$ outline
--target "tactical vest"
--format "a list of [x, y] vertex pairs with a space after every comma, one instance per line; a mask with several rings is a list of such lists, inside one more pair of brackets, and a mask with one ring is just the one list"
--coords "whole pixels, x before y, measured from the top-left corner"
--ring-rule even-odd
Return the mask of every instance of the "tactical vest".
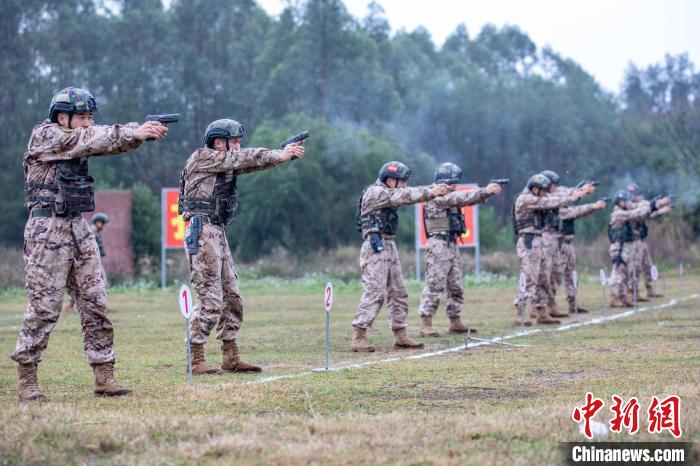
[[447, 216], [439, 218], [427, 218], [426, 208], [423, 209], [424, 227], [426, 236], [430, 237], [439, 234], [448, 234], [452, 240], [466, 233], [466, 229], [465, 220], [461, 208], [457, 207], [452, 207], [447, 210]]
[[544, 222], [544, 226], [551, 229], [558, 230], [560, 225], [559, 208], [555, 209], [550, 209], [542, 211], [541, 210]]
[[635, 229], [640, 239], [646, 239], [648, 235], [648, 227], [646, 223], [647, 222], [641, 221], [640, 222], [636, 222], [635, 227]]
[[[88, 173], [88, 165], [87, 158], [83, 159], [74, 159], [58, 163], [58, 169], [54, 182], [45, 184], [39, 183], [25, 182], [25, 203], [37, 202], [44, 204], [48, 203], [51, 210], [59, 215], [70, 216], [94, 210], [94, 180]], [[38, 195], [43, 190], [51, 191], [49, 195]]]
[[545, 224], [544, 212], [538, 210], [525, 217], [518, 219], [516, 218], [515, 207], [517, 196], [511, 208], [511, 214], [513, 225], [513, 230], [515, 235], [519, 234], [521, 230], [528, 227], [532, 227], [537, 230], [541, 230], [544, 228]]
[[398, 229], [398, 208], [394, 207], [388, 207], [369, 212], [363, 215], [361, 213], [362, 199], [368, 187], [362, 193], [358, 202], [356, 216], [356, 228], [359, 233], [365, 230], [371, 233], [379, 233], [383, 235], [395, 235]]
[[185, 196], [185, 188], [186, 170], [182, 171], [180, 183], [180, 192], [178, 202], [178, 214], [182, 216], [185, 212], [191, 215], [199, 215], [208, 217], [211, 222], [218, 225], [226, 225], [230, 223], [234, 220], [238, 204], [237, 199], [237, 186], [236, 188], [237, 177], [231, 172], [221, 172], [217, 173], [214, 189], [211, 197], [201, 197]]
[[575, 219], [567, 219], [565, 220], [560, 220], [559, 231], [562, 235], [571, 236], [575, 236]]
[[617, 228], [613, 228], [609, 223], [608, 228], [608, 233], [609, 241], [612, 243], [620, 242], [621, 243], [631, 242], [635, 240], [634, 230], [630, 222], [625, 222], [622, 226]]

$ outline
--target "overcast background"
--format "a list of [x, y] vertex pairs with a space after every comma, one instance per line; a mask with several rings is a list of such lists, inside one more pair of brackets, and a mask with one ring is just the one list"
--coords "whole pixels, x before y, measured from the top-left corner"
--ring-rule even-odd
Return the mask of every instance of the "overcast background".
[[[461, 23], [465, 24], [471, 37], [476, 36], [484, 24], [491, 23], [500, 26], [507, 24], [519, 26], [540, 48], [548, 44], [556, 51], [577, 61], [609, 91], [618, 92], [627, 66], [631, 62], [641, 67], [662, 62], [666, 53], [677, 54], [686, 52], [694, 63], [700, 63], [700, 1], [684, 0], [590, 0], [584, 1], [526, 0], [453, 1], [447, 0], [432, 0], [428, 2], [408, 2], [401, 0], [380, 0], [393, 31], [403, 28], [409, 31], [423, 25], [431, 34], [437, 45], [441, 46], [447, 36]], [[353, 16], [360, 18], [366, 16], [369, 0], [344, 0], [345, 5]], [[288, 2], [287, 0], [257, 0], [270, 14], [278, 14]]]

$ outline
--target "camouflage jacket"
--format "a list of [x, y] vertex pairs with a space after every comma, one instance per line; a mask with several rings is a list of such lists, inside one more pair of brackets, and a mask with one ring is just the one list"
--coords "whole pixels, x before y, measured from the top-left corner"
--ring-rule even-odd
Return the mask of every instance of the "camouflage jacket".
[[[631, 222], [642, 221], [647, 218], [652, 214], [651, 207], [651, 203], [648, 201], [643, 201], [636, 204], [631, 204], [631, 208], [627, 209], [623, 209], [616, 205], [612, 211], [609, 223], [609, 227], [615, 229], [622, 228], [626, 222]], [[625, 247], [616, 241], [611, 243], [609, 250], [609, 252], [612, 257], [617, 256], [620, 251], [620, 247]]]
[[[589, 215], [598, 210], [595, 206], [595, 203], [587, 203], [587, 204], [567, 206], [560, 208], [559, 213], [561, 221], [571, 220], [572, 221]], [[574, 235], [561, 234], [561, 237], [568, 240], [573, 238]]]
[[484, 202], [492, 196], [492, 195], [485, 192], [484, 188], [480, 188], [469, 190], [456, 190], [451, 192], [446, 195], [435, 198], [426, 203], [425, 208], [425, 216], [428, 218], [442, 218], [447, 217], [448, 209], [454, 207], [460, 207], [472, 205]]
[[[212, 196], [218, 172], [227, 172], [226, 182], [230, 181], [234, 176], [262, 170], [273, 167], [282, 163], [281, 155], [283, 151], [260, 148], [244, 148], [236, 150], [222, 151], [206, 148], [199, 148], [192, 153], [185, 164], [184, 179], [184, 194], [189, 197], [208, 198]], [[184, 213], [183, 218], [188, 221], [190, 214]]]
[[[567, 196], [550, 194], [543, 197], [535, 196], [529, 189], [525, 188], [517, 197], [514, 206], [514, 217], [516, 222], [521, 222], [533, 217], [542, 211], [547, 210], [556, 209], [570, 205], [576, 201], [570, 194]], [[537, 225], [528, 225], [518, 229], [518, 234], [533, 233], [542, 233], [542, 227], [538, 228]]]
[[[47, 119], [34, 128], [28, 142], [27, 150], [24, 155], [24, 182], [43, 184], [50, 184], [54, 182], [57, 174], [60, 162], [76, 159], [84, 159], [91, 156], [113, 155], [138, 148], [142, 142], [133, 138], [133, 130], [138, 127], [139, 123], [129, 123], [125, 125], [94, 125], [88, 128], [67, 129]], [[48, 203], [28, 202], [25, 207], [30, 210], [36, 207], [50, 207]], [[43, 190], [38, 192], [42, 196], [51, 195], [51, 191]]]
[[[390, 188], [380, 181], [378, 179], [374, 184], [369, 186], [363, 194], [360, 206], [360, 211], [362, 215], [389, 207], [397, 207], [428, 201], [431, 199], [429, 186], [397, 188]], [[362, 236], [364, 239], [370, 231], [363, 229]], [[382, 235], [387, 239], [393, 239], [394, 235]]]

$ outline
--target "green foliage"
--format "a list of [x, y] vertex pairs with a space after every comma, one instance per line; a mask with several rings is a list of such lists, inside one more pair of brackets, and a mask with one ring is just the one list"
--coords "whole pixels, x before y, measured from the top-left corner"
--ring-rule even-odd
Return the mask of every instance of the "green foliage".
[[161, 237], [161, 216], [159, 199], [144, 184], [135, 184], [132, 189], [132, 224], [131, 239], [134, 249], [135, 256], [137, 260], [144, 256], [150, 256], [155, 260], [159, 260], [160, 255]]
[[[380, 164], [396, 158], [409, 164], [414, 171], [413, 185], [429, 183], [437, 162], [452, 161], [463, 167], [466, 181], [484, 184], [494, 177], [510, 177], [513, 183], [483, 211], [485, 248], [501, 249], [510, 244], [509, 211], [513, 199], [531, 173], [550, 168], [562, 174], [564, 184], [571, 185], [584, 178], [602, 180], [601, 194], [611, 194], [631, 178], [658, 192], [687, 186], [682, 218], [700, 229], [697, 186], [700, 155], [700, 78], [686, 56], [668, 57], [665, 63], [642, 70], [630, 68], [619, 99], [605, 92], [578, 64], [536, 44], [520, 28], [487, 26], [473, 36], [461, 25], [439, 49], [424, 28], [391, 34], [382, 7], [373, 1], [366, 19], [354, 19], [340, 0], [311, 0], [285, 9], [277, 18], [270, 17], [254, 0], [173, 0], [166, 9], [160, 0], [105, 2], [101, 0], [6, 0], [0, 20], [0, 141], [0, 181], [6, 189], [0, 243], [21, 245], [24, 219], [21, 158], [32, 126], [45, 117], [52, 93], [71, 84], [92, 90], [100, 106], [97, 123], [141, 121], [145, 114], [179, 112], [182, 116], [163, 143], [145, 143], [137, 152], [91, 160], [91, 172], [101, 188], [139, 186], [137, 197], [178, 183], [181, 168], [193, 149], [200, 146], [207, 123], [226, 116], [242, 122], [250, 135], [244, 145], [274, 147], [284, 138], [304, 129], [313, 130], [306, 157], [276, 169], [240, 177], [240, 216], [230, 231], [231, 242], [242, 257], [253, 258], [282, 246], [299, 254], [358, 242], [354, 226], [355, 205], [363, 188], [373, 182]], [[413, 210], [401, 210], [399, 242], [413, 242]], [[137, 254], [152, 254], [156, 227], [143, 226]], [[581, 223], [580, 235], [593, 238], [604, 225], [601, 215]]]
[[490, 206], [483, 206], [479, 208], [479, 236], [481, 247], [484, 252], [501, 251], [512, 251], [515, 243], [515, 236], [510, 224], [503, 225], [498, 220], [497, 213], [495, 209]]

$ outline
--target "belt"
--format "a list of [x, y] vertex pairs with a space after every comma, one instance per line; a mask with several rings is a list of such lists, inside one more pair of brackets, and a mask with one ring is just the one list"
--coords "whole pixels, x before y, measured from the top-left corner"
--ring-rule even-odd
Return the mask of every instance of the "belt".
[[451, 240], [450, 239], [449, 235], [443, 234], [434, 234], [429, 236], [432, 238], [435, 238], [447, 241]]
[[542, 234], [541, 232], [537, 232], [535, 233], [521, 233], [518, 235], [523, 236], [529, 235], [534, 236], [542, 236]]
[[[55, 213], [52, 209], [44, 208], [34, 208], [30, 213], [29, 217], [32, 218], [53, 218], [51, 217], [65, 218], [69, 216], [68, 214], [61, 214]], [[69, 215], [74, 218], [82, 217], [82, 213], [73, 213]]]
[[215, 222], [208, 217], [209, 216], [199, 215], [193, 215], [191, 218], [190, 216], [190, 220], [194, 217], [199, 217], [202, 219], [202, 223], [205, 224], [211, 224], [217, 226], [222, 226], [222, 224], [218, 222]]

